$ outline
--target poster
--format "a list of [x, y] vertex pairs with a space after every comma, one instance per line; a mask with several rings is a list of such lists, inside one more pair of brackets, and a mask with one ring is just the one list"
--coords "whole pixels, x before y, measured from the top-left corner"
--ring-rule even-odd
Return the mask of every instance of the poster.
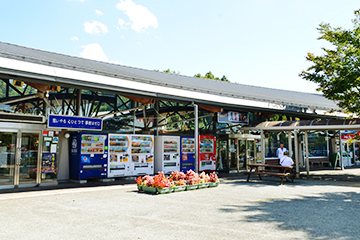
[[56, 173], [56, 167], [55, 169], [56, 163], [56, 154], [54, 153], [43, 153], [42, 156], [42, 173]]
[[57, 149], [57, 144], [51, 144], [50, 151], [52, 153], [56, 153]]

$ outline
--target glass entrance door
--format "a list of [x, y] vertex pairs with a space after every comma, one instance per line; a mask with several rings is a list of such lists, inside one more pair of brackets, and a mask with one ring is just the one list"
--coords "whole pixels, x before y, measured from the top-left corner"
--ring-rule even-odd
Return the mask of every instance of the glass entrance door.
[[19, 165], [19, 184], [35, 184], [37, 176], [38, 169], [39, 143], [39, 133], [30, 133], [22, 132], [21, 139], [20, 158]]
[[13, 185], [14, 183], [15, 156], [16, 148], [17, 133], [15, 132], [0, 132], [0, 185]]
[[27, 184], [36, 185], [40, 180], [40, 175], [37, 170], [39, 162], [39, 132], [34, 133], [17, 131], [11, 132], [0, 132], [0, 187], [7, 187], [16, 186]]

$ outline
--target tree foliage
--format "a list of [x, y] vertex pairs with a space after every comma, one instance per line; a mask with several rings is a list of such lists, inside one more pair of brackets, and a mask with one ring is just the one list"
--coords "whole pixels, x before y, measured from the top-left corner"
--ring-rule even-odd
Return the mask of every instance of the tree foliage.
[[352, 21], [353, 25], [352, 29], [346, 29], [339, 27], [335, 28], [331, 27], [329, 23], [323, 23], [319, 25], [318, 30], [320, 34], [319, 40], [325, 40], [333, 46], [330, 49], [323, 47], [323, 55], [317, 56], [311, 53], [307, 54], [306, 60], [312, 62], [312, 66], [300, 74], [301, 77], [314, 83], [318, 84], [317, 91], [321, 91], [326, 98], [336, 101], [339, 107], [348, 112], [359, 114], [360, 112], [360, 49], [360, 9], [354, 12], [355, 17]]
[[194, 75], [194, 77], [201, 78], [203, 78], [215, 80], [219, 81], [230, 82], [226, 77], [224, 74], [222, 77], [223, 78], [215, 77], [211, 71], [207, 72], [203, 77], [200, 73]]

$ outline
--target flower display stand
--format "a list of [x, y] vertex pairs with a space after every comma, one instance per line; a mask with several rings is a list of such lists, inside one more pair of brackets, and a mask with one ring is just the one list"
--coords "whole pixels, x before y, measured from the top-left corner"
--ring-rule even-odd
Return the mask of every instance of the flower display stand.
[[217, 187], [219, 184], [219, 182], [209, 182], [209, 187]]
[[195, 185], [188, 185], [186, 186], [186, 190], [193, 190], [198, 188], [198, 184], [193, 184]]
[[173, 189], [174, 192], [185, 191], [186, 189], [186, 185], [182, 185], [184, 186], [175, 186]]
[[200, 183], [199, 185], [198, 183], [199, 189], [201, 188], [205, 188], [209, 187], [209, 183]]
[[174, 190], [172, 188], [168, 187], [164, 188], [161, 189], [157, 188], [157, 192], [160, 194], [163, 194], [170, 193]]
[[157, 190], [156, 188], [152, 187], [143, 186], [142, 188], [144, 192], [149, 193], [155, 194]]

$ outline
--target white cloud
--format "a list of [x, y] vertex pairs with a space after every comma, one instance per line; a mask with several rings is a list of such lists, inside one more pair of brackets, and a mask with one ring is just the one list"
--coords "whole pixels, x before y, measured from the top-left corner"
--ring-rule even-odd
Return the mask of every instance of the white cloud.
[[[149, 27], [152, 27], [157, 28], [158, 26], [158, 22], [156, 16], [152, 13], [145, 7], [144, 6], [135, 4], [132, 0], [120, 0], [120, 2], [116, 6], [118, 10], [124, 11], [125, 14], [129, 17], [130, 23], [128, 23], [129, 26], [130, 24], [132, 29], [138, 32], [143, 31]], [[118, 21], [121, 26], [122, 27], [125, 23], [122, 19], [119, 19]], [[121, 25], [120, 21], [121, 20], [122, 24]]]
[[85, 2], [85, 0], [66, 0], [69, 1], [74, 1]]
[[93, 21], [92, 23], [88, 22], [85, 22], [84, 24], [84, 28], [85, 32], [92, 34], [98, 34], [96, 35], [105, 34], [109, 31], [108, 30], [107, 26], [102, 23], [97, 21]]
[[75, 36], [70, 39], [74, 41], [80, 40], [79, 39], [79, 38]]
[[125, 22], [123, 19], [119, 18], [118, 20], [118, 24], [119, 24], [121, 29], [125, 28], [124, 27], [124, 25], [129, 25], [126, 23]]
[[97, 43], [92, 43], [92, 44], [85, 45], [83, 50], [80, 54], [81, 57], [89, 59], [94, 60], [112, 63], [115, 64], [120, 64], [120, 62], [116, 61], [109, 61], [101, 46]]
[[121, 38], [124, 39], [125, 38], [122, 34]]
[[158, 39], [160, 39], [158, 40], [162, 39], [162, 37], [156, 36], [154, 37]]
[[100, 16], [104, 14], [99, 10], [95, 9], [95, 13]]

